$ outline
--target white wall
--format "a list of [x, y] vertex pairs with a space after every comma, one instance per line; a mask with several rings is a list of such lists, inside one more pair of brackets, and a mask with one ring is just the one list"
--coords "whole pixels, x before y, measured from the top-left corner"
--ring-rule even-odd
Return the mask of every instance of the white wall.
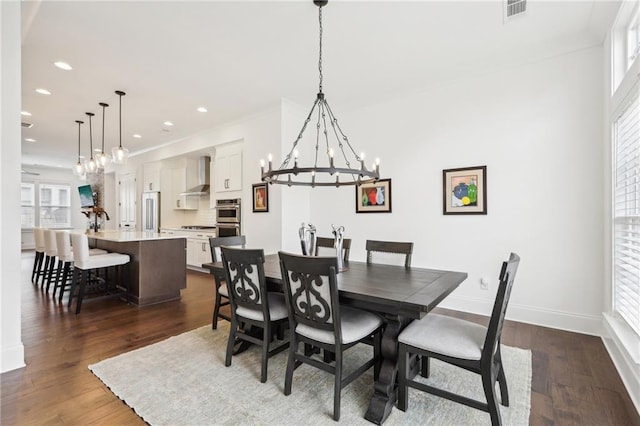
[[24, 366], [24, 347], [21, 340], [21, 306], [20, 213], [16, 207], [20, 205], [20, 161], [16, 161], [21, 157], [21, 130], [20, 126], [21, 88], [20, 1], [1, 1], [0, 6], [0, 185], [1, 190], [0, 205], [0, 372], [10, 371]]
[[[602, 48], [592, 48], [487, 75], [473, 76], [453, 84], [345, 114], [333, 108], [355, 149], [366, 151], [367, 158], [381, 157], [381, 177], [392, 179], [392, 214], [355, 214], [354, 189], [317, 188], [311, 201], [312, 221], [322, 232], [331, 230], [331, 223], [345, 225], [345, 237], [352, 237], [351, 259], [365, 260], [365, 239], [415, 241], [413, 265], [467, 271], [470, 276], [442, 305], [452, 308], [488, 314], [495, 293], [500, 264], [512, 250], [522, 258], [508, 313], [509, 318], [560, 328], [599, 334], [602, 305], [603, 267]], [[488, 214], [479, 216], [443, 216], [442, 211], [442, 169], [487, 165]], [[481, 290], [479, 282], [482, 277], [490, 278], [489, 291]]]

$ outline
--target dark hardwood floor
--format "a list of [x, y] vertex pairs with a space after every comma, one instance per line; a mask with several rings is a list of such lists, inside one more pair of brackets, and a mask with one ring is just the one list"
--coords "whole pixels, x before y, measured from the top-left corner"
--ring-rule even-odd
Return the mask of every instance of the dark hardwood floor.
[[[189, 271], [187, 288], [183, 290], [181, 300], [139, 309], [116, 300], [90, 301], [83, 305], [82, 313], [77, 316], [30, 282], [33, 253], [22, 253], [22, 337], [27, 367], [0, 375], [1, 410], [0, 425], [84, 425], [89, 424], [126, 425], [145, 424], [132, 410], [110, 392], [88, 369], [88, 365], [112, 356], [151, 344], [210, 323], [215, 289], [209, 275]], [[596, 337], [508, 321], [503, 332], [503, 344], [531, 349], [533, 369], [530, 425], [640, 425], [640, 419], [600, 339]], [[486, 324], [486, 318], [452, 311], [438, 311]]]

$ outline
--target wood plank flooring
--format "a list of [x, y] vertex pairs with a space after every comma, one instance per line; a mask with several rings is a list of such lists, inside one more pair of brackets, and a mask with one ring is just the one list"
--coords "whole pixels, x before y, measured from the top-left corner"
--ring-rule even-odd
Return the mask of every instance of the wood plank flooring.
[[[117, 300], [90, 301], [83, 305], [82, 313], [77, 316], [30, 282], [33, 252], [22, 255], [22, 336], [27, 367], [0, 375], [0, 425], [84, 425], [88, 424], [111, 425], [130, 425], [145, 424], [132, 410], [110, 392], [88, 369], [88, 365], [112, 356], [151, 344], [210, 323], [214, 296], [214, 285], [209, 275], [190, 271], [181, 300], [143, 308], [129, 306]], [[640, 425], [640, 419], [602, 343], [599, 338], [514, 322], [506, 322], [502, 343], [532, 350], [533, 375], [530, 425]], [[451, 311], [438, 311], [485, 324], [487, 318]]]

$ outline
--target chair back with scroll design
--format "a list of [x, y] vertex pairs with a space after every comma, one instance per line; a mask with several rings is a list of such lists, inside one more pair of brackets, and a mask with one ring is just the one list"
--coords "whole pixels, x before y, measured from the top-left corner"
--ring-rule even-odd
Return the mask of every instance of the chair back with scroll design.
[[367, 259], [367, 263], [373, 263], [373, 252], [389, 253], [394, 254], [400, 254], [405, 255], [404, 267], [411, 267], [411, 257], [413, 249], [413, 242], [399, 242], [385, 241], [367, 240], [366, 243]]
[[[333, 238], [323, 237], [317, 237], [316, 242], [315, 256], [319, 256], [320, 248], [330, 249], [334, 250], [330, 254], [335, 254], [334, 244], [335, 242]], [[342, 240], [343, 258], [344, 262], [348, 262], [349, 258], [351, 243], [351, 239], [345, 238]], [[323, 250], [322, 256], [329, 256], [329, 250]]]

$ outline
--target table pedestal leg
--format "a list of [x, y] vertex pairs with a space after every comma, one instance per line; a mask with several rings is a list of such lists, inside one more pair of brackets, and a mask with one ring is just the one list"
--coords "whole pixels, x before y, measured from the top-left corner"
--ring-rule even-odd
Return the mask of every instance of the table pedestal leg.
[[410, 320], [401, 317], [388, 315], [386, 319], [387, 324], [383, 333], [381, 350], [382, 358], [382, 363], [379, 377], [374, 386], [374, 393], [372, 397], [367, 411], [364, 418], [378, 425], [383, 423], [389, 415], [397, 399], [397, 384], [396, 380], [398, 371], [398, 335]]

